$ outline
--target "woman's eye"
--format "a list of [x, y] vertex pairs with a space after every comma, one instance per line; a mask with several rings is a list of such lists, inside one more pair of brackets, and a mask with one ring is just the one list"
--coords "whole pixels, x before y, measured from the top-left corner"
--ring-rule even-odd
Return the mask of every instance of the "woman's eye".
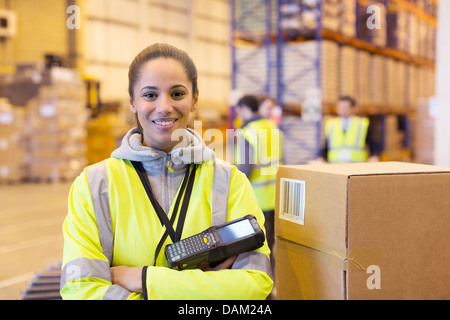
[[180, 91], [176, 91], [172, 93], [172, 96], [176, 98], [180, 98], [184, 96], [185, 94], [185, 93]]
[[146, 93], [142, 96], [149, 99], [151, 99], [156, 97], [158, 96], [154, 93]]

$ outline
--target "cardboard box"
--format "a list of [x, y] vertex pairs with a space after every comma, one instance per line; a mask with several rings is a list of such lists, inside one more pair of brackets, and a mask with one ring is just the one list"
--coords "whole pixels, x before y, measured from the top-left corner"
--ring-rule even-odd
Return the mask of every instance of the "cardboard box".
[[275, 228], [277, 238], [276, 257], [277, 299], [450, 299], [450, 235], [450, 168], [395, 162], [353, 164], [292, 166], [280, 166], [277, 176], [276, 217]]

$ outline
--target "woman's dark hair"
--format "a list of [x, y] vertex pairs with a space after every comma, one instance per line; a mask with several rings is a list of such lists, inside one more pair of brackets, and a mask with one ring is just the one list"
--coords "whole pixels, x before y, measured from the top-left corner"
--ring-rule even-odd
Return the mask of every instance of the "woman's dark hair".
[[145, 63], [151, 60], [159, 58], [172, 58], [181, 63], [184, 67], [188, 78], [191, 82], [193, 87], [193, 96], [197, 91], [197, 70], [195, 64], [186, 52], [168, 44], [157, 43], [149, 46], [141, 51], [134, 59], [130, 65], [128, 74], [129, 80], [129, 85], [128, 90], [130, 96], [133, 100], [134, 96], [133, 89], [140, 76], [140, 70]]

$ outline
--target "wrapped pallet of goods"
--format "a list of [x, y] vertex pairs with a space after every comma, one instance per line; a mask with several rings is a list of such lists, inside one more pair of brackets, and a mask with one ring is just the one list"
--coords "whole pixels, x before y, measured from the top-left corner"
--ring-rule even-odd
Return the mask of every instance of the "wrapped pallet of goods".
[[346, 0], [344, 1], [336, 1], [341, 7], [341, 11], [339, 16], [340, 22], [340, 28], [339, 32], [343, 35], [347, 37], [356, 37], [356, 15], [354, 14], [356, 11], [356, 1]]
[[412, 149], [414, 161], [418, 163], [429, 164], [434, 164], [434, 146], [435, 136], [434, 138], [435, 130], [435, 119], [430, 111], [432, 110], [433, 99], [420, 99], [415, 107], [416, 111], [413, 123], [413, 142]]
[[339, 54], [339, 64], [338, 62], [339, 69], [339, 95], [343, 96], [347, 95], [352, 97], [356, 96], [356, 81], [355, 77], [356, 73], [356, 68], [355, 64], [357, 53], [357, 49], [350, 46], [344, 45], [340, 47]]
[[397, 116], [399, 115], [390, 114], [385, 116], [384, 121], [384, 131], [385, 131], [383, 144], [384, 148], [383, 152], [380, 157], [382, 161], [401, 161], [405, 160], [406, 154], [404, 149], [405, 131], [405, 117]]
[[372, 54], [371, 58], [370, 73], [370, 100], [373, 104], [376, 111], [381, 112], [388, 109], [387, 99], [387, 95], [385, 74], [387, 66], [386, 60], [387, 58], [382, 55], [376, 54]]
[[49, 85], [40, 86], [38, 96], [27, 104], [27, 116], [29, 135], [30, 168], [29, 179], [34, 180], [54, 181], [61, 180], [70, 180], [76, 177], [87, 163], [86, 156], [86, 124], [89, 117], [89, 112], [85, 106], [85, 92], [81, 78], [76, 71], [63, 68], [51, 68]]
[[355, 56], [356, 58], [355, 63], [356, 67], [355, 74], [356, 81], [355, 88], [355, 97], [361, 109], [365, 111], [369, 111], [373, 105], [371, 93], [371, 84], [373, 80], [371, 77], [369, 77], [371, 70], [371, 55], [369, 52], [362, 50], [357, 50]]
[[26, 176], [27, 155], [26, 148], [26, 140], [24, 118], [24, 109], [19, 107], [14, 107], [9, 104], [8, 100], [3, 98], [4, 99], [0, 99], [0, 183], [15, 183], [24, 180]]
[[[286, 113], [281, 122], [281, 128], [284, 133], [285, 150], [289, 153], [285, 155], [285, 163], [296, 164], [304, 164], [317, 158], [320, 144], [322, 111], [327, 111], [338, 101], [339, 91], [339, 72], [338, 65], [334, 61], [338, 59], [339, 53], [339, 46], [330, 40], [317, 41], [313, 40], [300, 42], [290, 42], [285, 45], [286, 49], [283, 53], [282, 78], [284, 89], [282, 96]], [[301, 109], [301, 118], [295, 111], [292, 115], [292, 108], [296, 109], [298, 104]]]

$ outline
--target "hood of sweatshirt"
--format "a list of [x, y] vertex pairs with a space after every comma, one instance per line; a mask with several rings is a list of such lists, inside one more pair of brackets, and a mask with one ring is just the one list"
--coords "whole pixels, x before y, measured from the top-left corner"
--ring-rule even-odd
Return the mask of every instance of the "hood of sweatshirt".
[[142, 135], [137, 127], [135, 127], [128, 131], [122, 140], [121, 146], [112, 153], [111, 157], [135, 161], [146, 162], [158, 160], [157, 159], [170, 157], [171, 162], [175, 165], [198, 163], [209, 160], [215, 157], [214, 151], [207, 147], [200, 135], [192, 129], [187, 128], [185, 136], [179, 144], [171, 151], [169, 153], [149, 147], [143, 145], [142, 140]]
[[215, 157], [214, 151], [207, 147], [199, 134], [193, 130], [188, 128], [182, 140], [173, 150], [168, 153], [143, 145], [140, 130], [136, 127], [128, 131], [122, 140], [120, 147], [112, 152], [111, 157], [141, 162], [147, 173], [153, 193], [159, 203], [166, 213], [168, 213], [186, 171], [186, 167], [192, 163], [198, 163], [205, 162]]

